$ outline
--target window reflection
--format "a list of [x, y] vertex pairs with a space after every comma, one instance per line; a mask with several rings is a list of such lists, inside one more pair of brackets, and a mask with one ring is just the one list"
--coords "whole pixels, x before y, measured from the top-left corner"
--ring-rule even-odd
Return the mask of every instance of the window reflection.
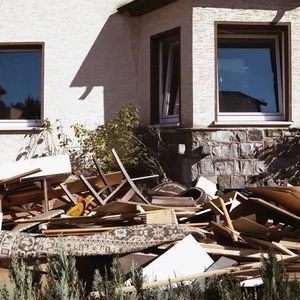
[[255, 41], [232, 39], [219, 39], [218, 53], [219, 95], [219, 106], [220, 112], [279, 112], [278, 102], [276, 68], [276, 62], [274, 42], [271, 40]]
[[0, 50], [0, 119], [41, 119], [41, 50]]

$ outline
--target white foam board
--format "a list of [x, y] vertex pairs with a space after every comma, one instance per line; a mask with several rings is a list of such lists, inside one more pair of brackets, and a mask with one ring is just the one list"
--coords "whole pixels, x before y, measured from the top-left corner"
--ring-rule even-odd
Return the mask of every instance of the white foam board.
[[63, 174], [67, 174], [71, 173], [71, 167], [70, 160], [68, 155], [60, 155], [56, 156], [51, 156], [39, 158], [17, 161], [4, 163], [0, 164], [0, 180], [4, 180], [4, 179], [19, 175], [19, 174], [24, 173], [37, 168], [39, 168], [42, 170], [40, 172], [24, 177], [25, 178], [47, 177], [55, 175]]
[[145, 280], [149, 282], [172, 279], [178, 277], [200, 273], [204, 272], [214, 261], [198, 243], [191, 234], [186, 237], [180, 241], [167, 251], [156, 259], [143, 269], [143, 273]]
[[200, 176], [197, 181], [196, 185], [195, 186], [204, 190], [206, 194], [210, 196], [211, 196], [213, 199], [218, 197], [214, 194], [216, 194], [217, 190], [216, 184], [202, 176]]

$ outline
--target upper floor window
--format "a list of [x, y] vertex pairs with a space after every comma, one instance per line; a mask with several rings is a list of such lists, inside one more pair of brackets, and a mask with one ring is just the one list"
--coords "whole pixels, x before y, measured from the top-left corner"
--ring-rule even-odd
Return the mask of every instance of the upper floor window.
[[40, 125], [41, 113], [42, 89], [42, 44], [25, 44], [1, 45], [0, 43], [0, 129], [24, 129], [26, 128]]
[[218, 47], [217, 51], [218, 71], [217, 80], [218, 92], [218, 121], [239, 121], [243, 122], [254, 121], [282, 121], [287, 119], [287, 110], [288, 92], [287, 87], [288, 71], [288, 61], [287, 54], [288, 36], [286, 26], [254, 26], [238, 25], [232, 26], [218, 25]]
[[178, 28], [161, 34], [152, 38], [151, 43], [151, 87], [152, 85], [151, 94], [152, 123], [167, 124], [176, 124], [179, 122], [180, 106], [180, 34]]

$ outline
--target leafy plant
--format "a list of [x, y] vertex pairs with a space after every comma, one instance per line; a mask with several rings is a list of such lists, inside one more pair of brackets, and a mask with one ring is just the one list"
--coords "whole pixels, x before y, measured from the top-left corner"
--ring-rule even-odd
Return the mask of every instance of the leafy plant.
[[47, 270], [48, 275], [47, 278], [47, 284], [46, 288], [44, 292], [43, 299], [48, 300], [54, 299], [59, 300], [71, 300], [84, 299], [85, 295], [85, 291], [83, 283], [80, 281], [76, 267], [76, 263], [75, 258], [65, 253], [62, 248], [62, 250], [59, 256], [49, 260], [49, 266]]
[[139, 148], [134, 133], [134, 129], [138, 126], [139, 122], [138, 108], [133, 105], [126, 105], [109, 121], [105, 124], [91, 130], [86, 128], [82, 125], [78, 124], [72, 126], [74, 130], [75, 136], [82, 147], [82, 155], [88, 157], [87, 161], [91, 165], [86, 167], [94, 167], [92, 161], [92, 157], [96, 156], [104, 169], [108, 170], [116, 168], [116, 163], [112, 154], [112, 149], [115, 148], [123, 163], [128, 167], [136, 166], [139, 156]]
[[72, 142], [72, 140], [64, 133], [64, 129], [62, 125], [60, 120], [56, 119], [54, 127], [48, 119], [45, 119], [42, 125], [42, 129], [39, 133], [33, 132], [26, 135], [25, 138], [28, 139], [26, 146], [21, 148], [17, 157], [16, 160], [25, 159], [35, 158], [54, 155], [65, 154], [71, 154], [70, 147], [69, 147]]

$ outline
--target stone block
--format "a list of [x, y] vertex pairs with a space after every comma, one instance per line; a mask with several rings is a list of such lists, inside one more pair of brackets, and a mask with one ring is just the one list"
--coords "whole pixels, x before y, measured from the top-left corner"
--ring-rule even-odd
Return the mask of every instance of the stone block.
[[231, 151], [230, 150], [230, 145], [219, 145], [217, 146], [213, 146], [212, 149], [212, 154], [213, 158], [218, 158], [216, 159], [223, 158], [229, 158], [230, 156]]
[[213, 164], [211, 159], [204, 159], [200, 161], [200, 174], [202, 174], [204, 176], [208, 175], [212, 175], [215, 174], [214, 164]]
[[247, 140], [247, 135], [246, 131], [236, 131], [235, 134], [235, 141], [240, 142], [246, 142]]
[[211, 133], [211, 140], [217, 142], [223, 142], [223, 143], [227, 142], [231, 142], [235, 140], [235, 135], [234, 131], [226, 131], [220, 130]]
[[231, 188], [237, 188], [235, 189], [244, 188], [246, 184], [247, 179], [246, 181], [246, 176], [232, 176], [231, 178], [231, 182], [230, 184]]
[[240, 175], [254, 175], [255, 173], [255, 166], [256, 161], [250, 160], [238, 160], [240, 161], [235, 161], [235, 174]]
[[217, 181], [218, 184], [220, 189], [226, 189], [231, 188], [231, 176], [229, 175], [221, 175], [223, 176], [218, 176]]
[[233, 174], [234, 170], [234, 161], [218, 161], [214, 163], [215, 169], [215, 174], [218, 175], [229, 175]]
[[238, 144], [234, 143], [235, 144], [231, 144], [230, 147], [230, 151], [229, 158], [232, 159], [237, 159], [239, 157], [238, 148]]
[[248, 131], [248, 141], [252, 142], [253, 141], [263, 141], [263, 131], [261, 130], [256, 129], [252, 129]]
[[246, 159], [248, 159], [255, 158], [263, 148], [263, 144], [261, 143], [241, 143], [239, 146], [239, 158]]
[[265, 135], [268, 137], [280, 137], [284, 134], [283, 133], [281, 129], [268, 129], [265, 131]]

